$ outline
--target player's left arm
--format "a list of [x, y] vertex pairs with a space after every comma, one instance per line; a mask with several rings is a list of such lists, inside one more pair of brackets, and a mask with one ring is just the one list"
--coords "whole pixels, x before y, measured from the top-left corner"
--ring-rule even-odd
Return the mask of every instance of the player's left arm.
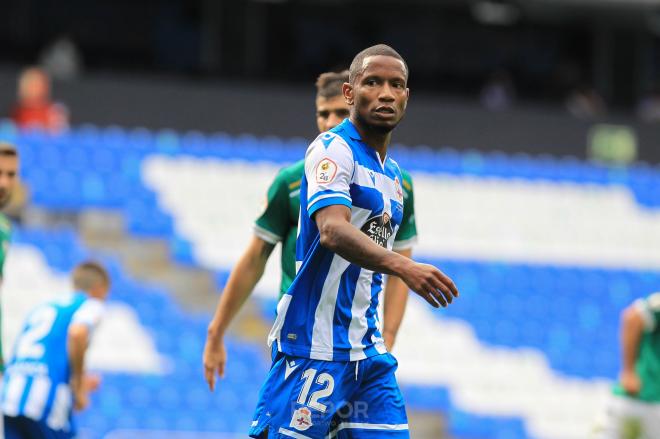
[[[395, 342], [406, 308], [409, 290], [406, 284], [399, 278], [395, 276], [388, 276], [385, 287], [384, 298], [383, 337], [387, 350], [391, 351]], [[402, 169], [402, 187], [404, 195], [404, 209], [402, 221], [395, 239], [393, 250], [405, 257], [412, 258], [412, 247], [417, 239], [417, 231], [415, 219], [413, 185], [411, 176]]]
[[70, 383], [74, 399], [75, 409], [80, 410], [84, 409], [88, 404], [88, 398], [84, 386], [84, 361], [89, 342], [89, 330], [87, 326], [83, 324], [71, 324], [68, 333], [68, 353], [71, 370]]
[[[408, 287], [401, 279], [395, 276], [388, 276], [385, 287], [384, 300], [383, 337], [387, 350], [391, 351], [395, 342], [397, 334], [404, 316], [408, 298]], [[402, 250], [394, 250], [398, 253], [408, 258], [412, 258], [412, 248]]]
[[85, 374], [85, 359], [89, 344], [92, 332], [99, 324], [103, 313], [104, 307], [100, 301], [95, 299], [89, 299], [75, 312], [69, 327], [67, 337], [67, 346], [70, 368], [71, 368], [70, 383], [74, 401], [74, 408], [77, 410], [83, 410], [89, 405], [89, 392], [95, 390], [99, 383], [99, 377]]

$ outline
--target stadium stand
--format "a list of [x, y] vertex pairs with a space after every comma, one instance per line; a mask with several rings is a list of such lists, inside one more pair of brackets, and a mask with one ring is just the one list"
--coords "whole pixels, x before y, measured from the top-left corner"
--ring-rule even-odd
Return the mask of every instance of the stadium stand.
[[[585, 438], [618, 366], [617, 319], [622, 306], [660, 286], [660, 191], [660, 170], [641, 164], [626, 168], [613, 168], [566, 158], [515, 156], [396, 146], [393, 155], [414, 177], [420, 242], [414, 253], [442, 267], [461, 287], [461, 304], [434, 313], [419, 300], [411, 300], [395, 351], [401, 365], [398, 374], [410, 409], [445, 413], [448, 435], [462, 439]], [[168, 242], [172, 258], [179, 262], [213, 270], [221, 287], [241, 245], [250, 237], [250, 226], [263, 201], [266, 187], [279, 167], [303, 156], [306, 141], [175, 132], [85, 126], [57, 136], [17, 131], [10, 122], [0, 124], [0, 137], [18, 143], [23, 160], [23, 177], [32, 189], [34, 204], [46, 209], [78, 211], [92, 207], [121, 212], [131, 236], [160, 238]], [[89, 437], [95, 437], [124, 438], [133, 430], [243, 433], [249, 421], [261, 379], [268, 366], [262, 347], [234, 341], [229, 347], [234, 364], [217, 395], [205, 390], [199, 365], [207, 316], [187, 313], [163, 288], [139, 284], [126, 275], [117, 261], [110, 261], [115, 283], [113, 299], [129, 308], [123, 312], [147, 335], [142, 348], [149, 354], [139, 374], [120, 365], [108, 374], [91, 410], [80, 419]], [[42, 267], [38, 277], [51, 278], [50, 271], [62, 272], [87, 251], [71, 230], [54, 232], [22, 230], [17, 235], [18, 250], [11, 251], [31, 261], [20, 265]], [[272, 318], [273, 299], [278, 283], [275, 256], [257, 290], [266, 318]], [[28, 283], [38, 276], [15, 269]], [[13, 296], [10, 283], [2, 294]]]

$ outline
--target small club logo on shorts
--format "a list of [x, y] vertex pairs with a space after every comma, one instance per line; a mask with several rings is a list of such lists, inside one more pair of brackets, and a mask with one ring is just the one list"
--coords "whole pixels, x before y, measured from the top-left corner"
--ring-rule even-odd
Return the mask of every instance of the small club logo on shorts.
[[294, 411], [290, 424], [291, 427], [295, 428], [300, 431], [304, 431], [308, 429], [313, 426], [312, 419], [312, 414], [310, 410], [306, 407], [301, 407]]

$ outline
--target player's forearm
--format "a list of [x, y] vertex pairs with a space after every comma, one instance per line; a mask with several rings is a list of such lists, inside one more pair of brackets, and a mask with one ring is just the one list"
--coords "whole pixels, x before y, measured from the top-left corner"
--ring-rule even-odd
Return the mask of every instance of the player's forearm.
[[375, 243], [365, 234], [346, 221], [330, 220], [325, 222], [320, 229], [321, 238], [321, 245], [338, 254], [346, 260], [369, 270], [385, 274], [399, 276], [412, 261], [404, 256], [388, 250]]
[[88, 345], [88, 331], [83, 325], [74, 325], [69, 329], [68, 340], [68, 353], [71, 370], [71, 374], [70, 378], [72, 387], [76, 389], [81, 387], [84, 374], [84, 360]]
[[638, 310], [633, 307], [629, 307], [622, 313], [621, 335], [623, 372], [634, 372], [639, 351], [639, 347], [643, 331], [644, 322]]
[[214, 317], [209, 326], [208, 331], [208, 336], [216, 340], [222, 338], [232, 320], [239, 311], [264, 273], [266, 263], [272, 247], [263, 249], [257, 248], [258, 246], [253, 245], [242, 256], [230, 274], [228, 281], [217, 305]]
[[[386, 283], [384, 301], [383, 336], [390, 349], [398, 333], [405, 311], [408, 298], [408, 286], [399, 278], [395, 276], [389, 276]], [[411, 259], [412, 253], [411, 249], [396, 251], [403, 256]]]

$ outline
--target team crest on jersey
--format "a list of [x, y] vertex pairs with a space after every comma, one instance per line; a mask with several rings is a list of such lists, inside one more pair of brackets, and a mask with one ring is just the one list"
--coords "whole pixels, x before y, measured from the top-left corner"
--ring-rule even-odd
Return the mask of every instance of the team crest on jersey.
[[304, 431], [308, 429], [313, 426], [312, 419], [312, 414], [310, 410], [306, 407], [301, 407], [294, 411], [290, 424], [291, 427], [295, 428], [300, 431]]
[[381, 215], [370, 218], [361, 228], [362, 232], [379, 245], [386, 248], [389, 240], [393, 233], [393, 227], [389, 213], [384, 213]]
[[328, 158], [324, 158], [317, 164], [316, 169], [316, 179], [317, 183], [321, 184], [325, 184], [329, 183], [333, 181], [336, 175], [337, 171], [337, 166], [334, 161]]
[[398, 200], [401, 204], [403, 201], [404, 196], [402, 187], [398, 177], [395, 177], [395, 187], [397, 198], [397, 202]]

